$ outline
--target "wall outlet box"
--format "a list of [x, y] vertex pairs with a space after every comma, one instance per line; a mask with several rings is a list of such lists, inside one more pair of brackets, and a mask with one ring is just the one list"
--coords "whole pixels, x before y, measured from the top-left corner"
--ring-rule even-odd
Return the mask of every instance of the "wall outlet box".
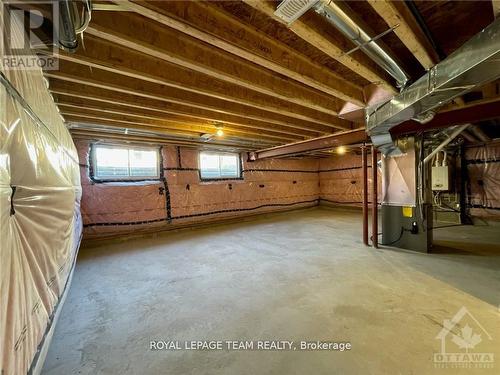
[[449, 166], [432, 166], [432, 174], [431, 178], [432, 184], [432, 190], [437, 191], [445, 191], [449, 190]]

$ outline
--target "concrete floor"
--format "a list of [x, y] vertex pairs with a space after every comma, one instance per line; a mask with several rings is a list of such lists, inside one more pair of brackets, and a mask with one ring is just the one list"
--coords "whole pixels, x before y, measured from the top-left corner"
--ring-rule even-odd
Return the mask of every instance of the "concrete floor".
[[[70, 291], [62, 312], [45, 365], [43, 374], [308, 374], [454, 374], [461, 373], [498, 374], [500, 366], [500, 227], [483, 226], [436, 229], [435, 237], [442, 246], [439, 253], [421, 254], [389, 248], [377, 250], [363, 246], [360, 240], [361, 215], [357, 212], [315, 208], [262, 217], [250, 222], [169, 233], [81, 250]], [[466, 307], [491, 336], [490, 341], [483, 332], [480, 352], [495, 352], [495, 369], [435, 369], [432, 356], [441, 346], [436, 338], [444, 319], [451, 319], [462, 306]], [[352, 343], [351, 351], [196, 351], [192, 350], [154, 351], [149, 350], [150, 340], [275, 340], [348, 341]]]

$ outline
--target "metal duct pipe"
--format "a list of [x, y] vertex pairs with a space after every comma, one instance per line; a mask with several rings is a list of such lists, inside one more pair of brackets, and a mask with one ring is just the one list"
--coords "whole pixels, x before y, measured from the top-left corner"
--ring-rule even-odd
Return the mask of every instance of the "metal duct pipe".
[[457, 128], [440, 144], [426, 157], [424, 159], [424, 165], [428, 164], [429, 161], [439, 152], [445, 147], [463, 131], [471, 124], [464, 124], [466, 125], [462, 125]]
[[[75, 0], [62, 0], [58, 2], [59, 8], [59, 27], [58, 32], [59, 46], [64, 50], [70, 52], [74, 52], [78, 46], [77, 34], [82, 33], [87, 27], [91, 18], [91, 0], [85, 0], [81, 1]], [[83, 17], [82, 19], [78, 13], [76, 2], [82, 3], [84, 7]]]
[[382, 34], [377, 37], [371, 38], [348, 14], [350, 9], [345, 3], [329, 0], [283, 0], [278, 6], [275, 12], [276, 16], [282, 19], [289, 24], [293, 22], [310, 9], [314, 9], [319, 14], [324, 17], [337, 29], [375, 62], [394, 78], [397, 82], [397, 86], [401, 88], [405, 87], [409, 79], [407, 75], [397, 63], [376, 41]]
[[373, 142], [383, 153], [398, 152], [390, 133], [391, 128], [405, 121], [416, 118], [425, 119], [427, 112], [434, 110], [449, 102], [455, 98], [475, 88], [500, 78], [500, 20], [499, 18], [468, 41], [444, 60], [430, 69], [425, 75], [390, 100], [383, 104], [366, 108], [366, 123], [367, 131]]
[[61, 48], [70, 52], [75, 51], [78, 45], [77, 35], [74, 24], [73, 7], [71, 0], [65, 0], [63, 1], [59, 1], [59, 26], [58, 35], [59, 43]]
[[409, 80], [408, 76], [393, 58], [349, 16], [343, 9], [348, 9], [348, 5], [342, 4], [342, 6], [331, 0], [320, 0], [315, 4], [314, 9], [317, 13], [323, 16], [334, 26], [355, 44], [376, 63], [395, 79], [399, 88], [404, 88]]

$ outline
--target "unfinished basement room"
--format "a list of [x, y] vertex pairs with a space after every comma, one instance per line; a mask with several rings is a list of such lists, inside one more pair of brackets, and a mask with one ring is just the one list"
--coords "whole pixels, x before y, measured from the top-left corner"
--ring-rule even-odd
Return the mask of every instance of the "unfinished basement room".
[[0, 375], [421, 375], [500, 374], [500, 0], [459, 1], [455, 0], [217, 0], [1, 0], [0, 147]]

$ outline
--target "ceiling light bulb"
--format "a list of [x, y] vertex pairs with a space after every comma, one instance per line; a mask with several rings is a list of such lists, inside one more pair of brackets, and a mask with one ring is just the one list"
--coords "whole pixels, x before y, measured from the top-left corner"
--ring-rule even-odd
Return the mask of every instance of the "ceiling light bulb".
[[216, 134], [216, 135], [220, 137], [224, 135], [224, 133], [222, 129], [217, 129]]
[[339, 146], [338, 148], [337, 146], [336, 152], [341, 155], [345, 154], [347, 150], [346, 150], [345, 146]]

